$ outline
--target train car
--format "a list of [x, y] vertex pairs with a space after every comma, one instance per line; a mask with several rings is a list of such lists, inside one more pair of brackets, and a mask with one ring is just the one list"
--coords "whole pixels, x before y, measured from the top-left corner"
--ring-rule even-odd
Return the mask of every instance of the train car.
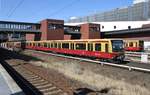
[[144, 41], [140, 40], [124, 40], [124, 47], [126, 51], [128, 51], [139, 52], [144, 50]]
[[0, 44], [1, 48], [3, 48], [14, 51], [18, 52], [23, 50], [24, 48], [25, 50], [25, 41], [21, 42], [22, 41], [15, 41], [17, 42], [11, 41], [9, 42], [5, 42]]
[[109, 39], [89, 39], [85, 40], [60, 40], [42, 41], [27, 41], [26, 44], [26, 48], [29, 49], [37, 50], [48, 51], [58, 53], [73, 55], [78, 56], [82, 56], [86, 57], [95, 58], [99, 59], [112, 61], [117, 62], [122, 62], [124, 59], [124, 53], [123, 44], [123, 40]]

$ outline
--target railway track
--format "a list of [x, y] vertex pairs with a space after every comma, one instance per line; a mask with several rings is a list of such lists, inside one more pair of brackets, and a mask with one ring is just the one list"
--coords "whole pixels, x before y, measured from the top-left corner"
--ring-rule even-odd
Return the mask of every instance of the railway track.
[[[144, 52], [126, 52], [125, 55], [126, 55], [126, 59], [134, 62], [145, 63], [150, 63], [150, 53]], [[145, 55], [146, 53], [147, 57], [147, 62], [141, 62], [141, 60], [143, 53]]]
[[[82, 60], [82, 58], [81, 59], [78, 59], [78, 58], [76, 60], [79, 60], [79, 62], [81, 62], [81, 63], [79, 63], [79, 64], [81, 64], [81, 66], [85, 67], [85, 68], [88, 68], [88, 70], [90, 69], [91, 70], [93, 69], [94, 71], [93, 72], [95, 72], [95, 73], [100, 73], [103, 72], [103, 70], [106, 71], [106, 72], [104, 72], [104, 74], [106, 74], [106, 72], [108, 73], [108, 77], [109, 77], [109, 72], [108, 72], [109, 70], [109, 69], [111, 74], [110, 75], [113, 75], [113, 73], [111, 73], [111, 72], [114, 72], [114, 71], [117, 72], [119, 71], [122, 72], [123, 74], [120, 74], [118, 76], [122, 77], [122, 75], [123, 75], [124, 78], [126, 78], [126, 75], [127, 75], [127, 77], [128, 77], [128, 74], [129, 74], [130, 77], [130, 74], [134, 74], [134, 75], [131, 75], [131, 77], [129, 78], [129, 82], [130, 82], [134, 84], [134, 82], [131, 82], [131, 80], [133, 80], [133, 78], [132, 77], [137, 77], [142, 75], [142, 76], [145, 76], [145, 74], [147, 75], [148, 73], [135, 72], [134, 70], [133, 72], [130, 72], [131, 71], [124, 70], [119, 68], [112, 68], [112, 70], [111, 70], [111, 67], [108, 66], [107, 65], [103, 67], [103, 65], [105, 65], [105, 64], [102, 64], [102, 66], [101, 65], [99, 65], [99, 63], [94, 65], [93, 64], [88, 64], [89, 62], [87, 62], [87, 65], [83, 63], [86, 63], [85, 61]], [[38, 74], [35, 71], [33, 71], [33, 68], [30, 67], [30, 66], [26, 66], [27, 63], [25, 63], [23, 62], [23, 64], [21, 64], [22, 62], [21, 63], [18, 63], [16, 64], [16, 62], [14, 62], [14, 59], [12, 59], [12, 61], [10, 60], [7, 61], [8, 63], [15, 63], [15, 64], [11, 64], [11, 67], [13, 67], [18, 73], [21, 72], [22, 74], [19, 75], [23, 76], [29, 83], [33, 83], [28, 80], [31, 79], [31, 81], [34, 81], [34, 78], [35, 78], [35, 81], [36, 79], [41, 81], [44, 81], [39, 79], [44, 79], [44, 80], [47, 80], [47, 78], [43, 76], [41, 76], [40, 70], [38, 70], [39, 71]], [[48, 59], [45, 59], [45, 58], [48, 58], [48, 56], [51, 56], [50, 58], [54, 58], [55, 59], [56, 58], [57, 61], [58, 59], [64, 60], [64, 62], [66, 62], [69, 61], [70, 59], [68, 60], [68, 58], [65, 58], [65, 60], [64, 60], [64, 57], [62, 58], [58, 56], [58, 57], [56, 57], [55, 56], [53, 57], [53, 56], [51, 56], [51, 54], [48, 53], [47, 54], [43, 52], [43, 53], [41, 51], [31, 51], [29, 50], [29, 51], [27, 51], [26, 53], [24, 53], [26, 55], [27, 54], [28, 57], [28, 55], [27, 52], [29, 52], [29, 55], [31, 53], [31, 54], [35, 54], [35, 56], [33, 55], [32, 56], [37, 57], [39, 59], [39, 58], [43, 58], [43, 59], [40, 59], [43, 60], [44, 58], [45, 62], [49, 62], [47, 61]], [[81, 89], [81, 92], [80, 92], [80, 89], [75, 91], [76, 88], [75, 89], [73, 89], [74, 91], [73, 92], [75, 93], [73, 95], [83, 95], [79, 93], [82, 93], [85, 90]], [[59, 86], [54, 84], [56, 84], [50, 81], [50, 82], [48, 81], [48, 82], [54, 86], [59, 88]], [[103, 92], [103, 89], [101, 93], [101, 89], [99, 89], [97, 93], [100, 93], [100, 95], [103, 93], [105, 93], [105, 91]], [[85, 94], [85, 95], [99, 95], [99, 94]], [[140, 81], [139, 84], [142, 85], [146, 83], [144, 82], [141, 83]], [[39, 95], [39, 94], [27, 94], [27, 95]], [[77, 89], [79, 88], [84, 88], [84, 87], [81, 87], [81, 86], [77, 87]], [[114, 76], [117, 76], [118, 73], [114, 74]], [[137, 78], [136, 79], [138, 79], [138, 81], [142, 79]], [[97, 91], [97, 90], [94, 90], [94, 92], [93, 93], [96, 93], [95, 91]], [[55, 60], [53, 60], [52, 62], [54, 61], [54, 64], [55, 64]], [[121, 79], [119, 77], [117, 77], [117, 79]], [[59, 81], [61, 81], [61, 78], [59, 78]], [[63, 92], [66, 92], [60, 88]], [[39, 91], [41, 90], [36, 87]], [[102, 68], [102, 70], [97, 68]], [[68, 95], [72, 95], [72, 94], [69, 94], [67, 93]], [[59, 95], [59, 94], [54, 94], [54, 95]], [[146, 84], [150, 82], [147, 82], [147, 79], [146, 82], [147, 82]], [[38, 63], [38, 61], [34, 61]], [[56, 73], [54, 75], [58, 75]], [[29, 77], [29, 79], [26, 79], [27, 78]], [[78, 61], [77, 61], [77, 64], [78, 64]], [[32, 75], [35, 75], [35, 76], [32, 76]], [[22, 59], [21, 57], [20, 59]], [[45, 71], [46, 69], [44, 69]], [[25, 72], [26, 70], [27, 72]], [[44, 74], [46, 74], [45, 72]], [[107, 91], [106, 93], [108, 93]], [[62, 95], [61, 93], [60, 95]], [[40, 56], [43, 56], [43, 57]], [[146, 79], [146, 78], [143, 78]], [[57, 81], [54, 81], [57, 82]], [[7, 54], [9, 54], [7, 53]], [[62, 56], [60, 55], [60, 56]], [[31, 58], [33, 58], [31, 57]], [[11, 59], [9, 58], [9, 59]], [[19, 59], [17, 58], [17, 59]], [[71, 59], [73, 61], [73, 60]], [[28, 61], [28, 62], [30, 62]], [[24, 68], [22, 69], [22, 68]], [[133, 70], [131, 69], [131, 70]], [[55, 73], [53, 72], [53, 73]], [[103, 75], [103, 73], [102, 74]], [[28, 75], [30, 75], [28, 76]], [[41, 84], [39, 83], [41, 85]], [[34, 86], [34, 85], [32, 84]], [[86, 91], [87, 92], [87, 90]], [[10, 52], [11, 53], [11, 52]], [[38, 53], [39, 52], [39, 53]], [[5, 54], [6, 54], [6, 53]], [[31, 55], [30, 56], [31, 56]], [[36, 56], [37, 55], [37, 56]], [[44, 56], [45, 55], [45, 56]], [[15, 59], [16, 59], [16, 58]], [[58, 58], [58, 59], [57, 59]], [[80, 61], [81, 60], [81, 61]], [[31, 61], [32, 62], [32, 61]], [[50, 61], [49, 61], [50, 62]], [[58, 61], [59, 62], [59, 61]], [[76, 62], [76, 61], [75, 61]], [[98, 62], [98, 61], [97, 61]], [[57, 63], [57, 62], [56, 62]], [[60, 62], [61, 63], [61, 62]], [[63, 62], [62, 62], [63, 63]], [[91, 62], [90, 62], [91, 63]], [[93, 62], [94, 63], [94, 62]], [[118, 65], [118, 64], [117, 64]], [[20, 68], [21, 68], [21, 69]], [[105, 69], [105, 70], [104, 69]], [[108, 70], [108, 71], [107, 70]], [[116, 71], [117, 70], [117, 71]], [[123, 70], [123, 71], [122, 71]], [[23, 72], [23, 73], [22, 73]], [[25, 72], [25, 73], [24, 73]], [[128, 74], [127, 74], [128, 73]], [[137, 75], [138, 74], [138, 75]], [[144, 74], [144, 75], [143, 75]], [[32, 79], [33, 78], [33, 79]], [[127, 79], [128, 79], [128, 78]], [[135, 78], [134, 78], [135, 79]], [[55, 79], [54, 79], [55, 80]], [[135, 80], [136, 81], [136, 80]], [[43, 82], [42, 82], [43, 83]], [[86, 86], [87, 87], [87, 86]], [[43, 88], [43, 87], [42, 87]], [[40, 94], [41, 95], [41, 94]], [[84, 94], [83, 94], [84, 95]], [[106, 94], [107, 95], [107, 94]], [[109, 95], [109, 94], [108, 95]], [[110, 95], [111, 95], [111, 94]]]
[[22, 76], [30, 83], [36, 88], [44, 95], [69, 95], [65, 92], [63, 92], [63, 90], [57, 87], [53, 84], [49, 82], [49, 81], [44, 78], [33, 72], [27, 68], [21, 65], [15, 65], [17, 66], [13, 66], [16, 71], [20, 74], [22, 75], [20, 76]]
[[150, 59], [150, 53], [142, 52], [126, 52], [125, 55], [131, 57], [135, 57], [140, 58], [142, 54], [147, 54], [148, 55], [148, 59]]
[[[7, 59], [2, 59], [7, 61], [3, 61], [1, 60], [3, 66], [12, 77], [23, 90], [24, 91], [26, 95], [96, 95], [99, 93], [106, 93], [104, 92], [99, 92], [92, 88], [93, 87], [88, 87], [88, 85], [87, 84], [83, 84], [80, 82], [66, 78], [62, 75], [56, 71], [51, 70], [36, 66], [32, 65], [25, 60], [21, 60], [24, 59], [22, 55], [18, 54], [17, 56], [15, 52], [14, 53], [8, 50], [3, 50], [3, 54], [7, 54], [2, 56]], [[8, 58], [5, 57], [7, 56]], [[15, 59], [14, 57], [15, 55]]]
[[150, 73], [150, 67], [149, 69], [150, 65], [146, 64], [134, 63], [135, 64], [130, 63], [126, 64], [117, 64], [105, 62], [99, 61], [94, 60], [85, 58], [76, 57], [68, 56], [60, 54], [49, 53], [47, 52], [39, 51], [35, 51], [43, 54], [45, 54], [54, 56], [61, 57], [71, 59], [83, 61], [88, 62], [100, 64], [103, 66], [104, 65], [116, 67], [121, 68], [127, 69], [131, 71], [132, 70], [137, 71]]

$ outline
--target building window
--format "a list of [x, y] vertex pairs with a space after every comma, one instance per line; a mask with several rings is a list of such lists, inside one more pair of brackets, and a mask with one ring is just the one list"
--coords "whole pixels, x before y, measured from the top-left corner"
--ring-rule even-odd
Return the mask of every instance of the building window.
[[98, 32], [100, 30], [99, 27], [90, 27], [90, 31], [93, 32]]
[[128, 26], [128, 29], [131, 29], [131, 26]]
[[104, 29], [104, 26], [102, 26], [102, 29]]
[[63, 27], [63, 24], [49, 24], [48, 27], [48, 29], [54, 30], [59, 29], [63, 29], [64, 25]]

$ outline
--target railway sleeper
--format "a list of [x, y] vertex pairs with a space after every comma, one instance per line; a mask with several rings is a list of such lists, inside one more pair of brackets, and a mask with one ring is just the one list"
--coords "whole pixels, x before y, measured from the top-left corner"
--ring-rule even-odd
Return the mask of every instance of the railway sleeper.
[[46, 88], [51, 87], [53, 86], [51, 85], [53, 84], [49, 83], [45, 85], [38, 86], [35, 88], [42, 89], [48, 87]]
[[49, 91], [58, 90], [57, 87], [53, 86], [51, 86], [51, 87], [43, 89], [40, 89], [41, 92], [45, 92]]
[[28, 73], [20, 72], [20, 74], [25, 75], [31, 76], [33, 75], [36, 76], [32, 73]]
[[31, 81], [35, 81], [43, 79], [41, 77], [37, 77], [35, 78], [27, 78], [27, 80]]
[[32, 75], [34, 76], [24, 75], [22, 75], [23, 77], [27, 79], [28, 78], [32, 78], [37, 76]]
[[48, 84], [48, 81], [43, 81], [45, 82], [33, 84], [35, 87], [44, 85]]
[[43, 91], [44, 95], [60, 95], [58, 94], [62, 95], [63, 92], [61, 91], [63, 90], [57, 89], [52, 91], [50, 90], [49, 92], [49, 90], [45, 92], [44, 93]]
[[21, 73], [22, 74], [33, 75], [34, 73], [28, 71], [16, 70], [16, 71]]
[[41, 80], [33, 81], [28, 81], [32, 84], [35, 84], [45, 82], [47, 80], [42, 79]]
[[34, 84], [35, 83], [40, 82], [40, 83], [47, 80], [42, 79], [38, 79], [40, 80], [28, 80], [29, 82]]

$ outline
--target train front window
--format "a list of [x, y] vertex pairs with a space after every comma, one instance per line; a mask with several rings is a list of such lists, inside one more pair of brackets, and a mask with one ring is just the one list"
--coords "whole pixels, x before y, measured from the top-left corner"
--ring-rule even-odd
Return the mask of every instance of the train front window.
[[118, 52], [123, 51], [123, 41], [121, 40], [113, 40], [112, 43], [112, 48], [113, 52]]

